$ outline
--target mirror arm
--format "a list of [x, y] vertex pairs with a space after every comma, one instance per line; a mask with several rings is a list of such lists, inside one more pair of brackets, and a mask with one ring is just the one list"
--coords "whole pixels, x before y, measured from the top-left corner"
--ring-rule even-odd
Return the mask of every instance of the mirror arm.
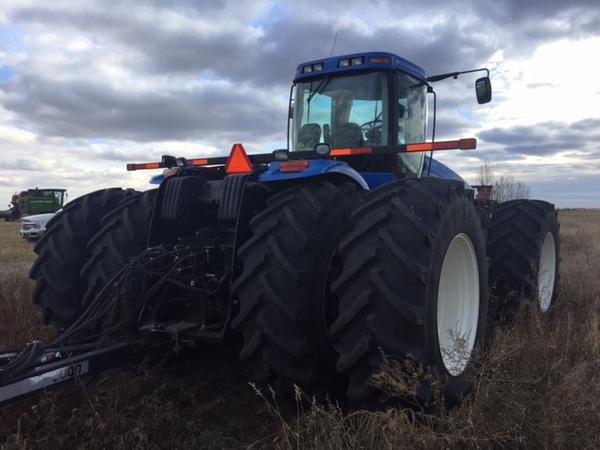
[[489, 76], [489, 68], [479, 68], [470, 70], [454, 72], [435, 75], [431, 76], [426, 79], [427, 82], [435, 82], [443, 80], [451, 77], [455, 79], [459, 76], [458, 75], [477, 72], [481, 71], [485, 71], [488, 78]]

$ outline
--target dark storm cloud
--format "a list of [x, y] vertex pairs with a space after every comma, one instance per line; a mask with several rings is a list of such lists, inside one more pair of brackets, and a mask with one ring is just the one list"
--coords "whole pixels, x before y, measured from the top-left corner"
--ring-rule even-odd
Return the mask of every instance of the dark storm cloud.
[[130, 92], [118, 91], [103, 84], [84, 81], [53, 81], [32, 75], [21, 77], [12, 85], [5, 98], [5, 107], [17, 113], [43, 134], [50, 136], [123, 139], [140, 141], [182, 139], [225, 138], [229, 136], [238, 139], [259, 135], [270, 137], [281, 134], [285, 120], [285, 108], [278, 108], [267, 98], [249, 91], [242, 91], [220, 84], [188, 89], [177, 89], [157, 91]]
[[493, 128], [479, 132], [479, 138], [486, 142], [501, 145], [506, 153], [510, 154], [533, 155], [549, 155], [569, 151], [579, 151], [584, 152], [593, 150], [594, 146], [600, 139], [600, 118], [589, 118], [571, 123], [552, 121], [543, 122], [528, 126], [516, 126], [508, 128]]

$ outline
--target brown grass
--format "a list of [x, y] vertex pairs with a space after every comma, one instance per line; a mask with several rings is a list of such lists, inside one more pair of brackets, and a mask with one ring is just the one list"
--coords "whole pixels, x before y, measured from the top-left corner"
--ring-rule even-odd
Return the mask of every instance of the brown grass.
[[[284, 412], [257, 396], [247, 384], [249, 369], [237, 361], [232, 351], [224, 354], [221, 348], [206, 348], [192, 359], [183, 358], [162, 369], [133, 374], [116, 370], [101, 375], [92, 386], [71, 385], [44, 396], [26, 400], [0, 410], [0, 441], [6, 449], [45, 448], [251, 448], [337, 449], [354, 448], [377, 449], [416, 448], [600, 448], [600, 279], [600, 212], [573, 211], [561, 214], [562, 260], [559, 304], [553, 318], [543, 318], [526, 309], [522, 310], [513, 329], [496, 333], [486, 355], [473, 392], [459, 408], [430, 415], [413, 410], [395, 408], [384, 411], [344, 411], [333, 405], [297, 403], [297, 411]], [[8, 231], [17, 233], [14, 224], [0, 226], [0, 348], [19, 346], [34, 337], [47, 338], [49, 330], [41, 325], [38, 311], [30, 305], [31, 284], [26, 278], [26, 267], [31, 261], [31, 245], [4, 235]], [[391, 361], [379, 380], [393, 394], [403, 389], [398, 376], [398, 364]], [[5, 258], [16, 258], [21, 266], [7, 263]]]

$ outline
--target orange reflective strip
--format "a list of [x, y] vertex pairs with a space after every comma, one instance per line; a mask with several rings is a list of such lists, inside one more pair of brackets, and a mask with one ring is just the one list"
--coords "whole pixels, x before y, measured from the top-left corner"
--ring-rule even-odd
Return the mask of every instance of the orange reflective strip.
[[371, 154], [374, 150], [370, 147], [360, 147], [358, 148], [349, 148], [335, 149], [331, 151], [330, 156], [344, 156], [364, 154]]
[[127, 170], [130, 171], [149, 169], [157, 169], [161, 167], [161, 163], [157, 162], [153, 162], [155, 163], [137, 163], [127, 164]]
[[442, 141], [438, 142], [429, 143], [409, 144], [407, 146], [407, 151], [410, 152], [431, 151], [440, 150], [458, 149], [458, 141]]
[[200, 166], [209, 164], [207, 159], [193, 159], [191, 160], [187, 160], [187, 164], [193, 166]]
[[438, 150], [449, 150], [456, 149], [465, 150], [476, 149], [476, 138], [467, 138], [453, 141], [442, 141], [430, 143], [426, 143], [408, 144], [406, 148], [408, 152], [437, 151]]
[[284, 173], [293, 172], [301, 172], [307, 169], [310, 165], [309, 161], [305, 160], [299, 160], [297, 161], [289, 161], [281, 162], [279, 170]]

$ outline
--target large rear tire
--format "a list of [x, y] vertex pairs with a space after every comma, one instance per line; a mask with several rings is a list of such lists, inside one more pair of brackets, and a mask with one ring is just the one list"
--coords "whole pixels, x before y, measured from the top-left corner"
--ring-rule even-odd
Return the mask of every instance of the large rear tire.
[[158, 190], [154, 189], [137, 194], [121, 202], [116, 208], [103, 218], [100, 228], [90, 241], [88, 245], [89, 258], [81, 270], [81, 277], [86, 281], [87, 289], [83, 298], [83, 306], [89, 304], [116, 273], [127, 263], [129, 259], [139, 254], [146, 248], [151, 218]]
[[242, 331], [244, 344], [239, 357], [254, 362], [256, 379], [260, 382], [273, 382], [287, 390], [292, 382], [310, 388], [329, 387], [335, 372], [334, 364], [336, 356], [328, 336], [327, 307], [331, 259], [337, 245], [348, 229], [349, 212], [356, 199], [356, 186], [349, 184], [338, 186], [328, 182], [316, 182], [290, 188], [274, 195], [268, 199], [266, 208], [251, 220], [252, 237], [239, 249], [238, 257], [244, 269], [232, 287], [234, 297], [239, 300], [240, 311], [233, 323], [233, 327]]
[[[470, 387], [470, 379], [475, 366], [475, 353], [484, 343], [488, 298], [486, 252], [480, 218], [474, 206], [471, 193], [466, 192], [463, 183], [430, 178], [399, 181], [370, 192], [362, 203], [352, 214], [352, 231], [340, 244], [340, 253], [343, 263], [343, 271], [333, 284], [333, 293], [339, 298], [339, 314], [330, 331], [339, 356], [336, 369], [349, 377], [348, 398], [361, 401], [375, 392], [370, 379], [380, 369], [384, 353], [397, 359], [408, 360], [425, 367], [429, 373], [444, 377], [446, 401], [456, 403]], [[428, 401], [432, 398], [425, 379], [417, 400]]]
[[60, 328], [68, 327], [78, 316], [82, 306], [81, 300], [86, 288], [85, 281], [80, 278], [79, 270], [88, 258], [87, 247], [88, 242], [98, 229], [102, 218], [106, 214], [119, 202], [135, 192], [118, 188], [110, 188], [87, 194], [70, 202], [47, 223], [45, 232], [33, 249], [38, 256], [31, 269], [30, 277], [37, 282], [32, 301], [42, 308], [45, 321], [53, 323]]
[[558, 216], [554, 206], [548, 202], [535, 200], [514, 200], [500, 204], [494, 214], [492, 224], [488, 232], [488, 253], [490, 257], [490, 281], [493, 289], [492, 306], [493, 317], [502, 321], [510, 321], [520, 304], [521, 299], [526, 298], [533, 300], [542, 313], [550, 311], [555, 303], [559, 278], [560, 242]]

